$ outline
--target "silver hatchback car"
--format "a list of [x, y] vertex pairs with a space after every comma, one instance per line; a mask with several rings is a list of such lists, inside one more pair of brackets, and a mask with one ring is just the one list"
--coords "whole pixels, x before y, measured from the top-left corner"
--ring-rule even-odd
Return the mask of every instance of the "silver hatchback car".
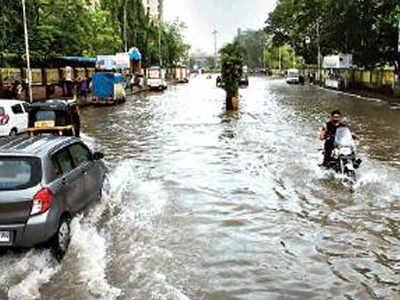
[[0, 144], [0, 248], [9, 247], [31, 247], [48, 242], [57, 258], [62, 258], [67, 250], [70, 239], [70, 222], [72, 217], [92, 202], [100, 198], [106, 170], [104, 163], [102, 162], [103, 154], [98, 152], [94, 154], [80, 139], [69, 137], [25, 137], [16, 138]]

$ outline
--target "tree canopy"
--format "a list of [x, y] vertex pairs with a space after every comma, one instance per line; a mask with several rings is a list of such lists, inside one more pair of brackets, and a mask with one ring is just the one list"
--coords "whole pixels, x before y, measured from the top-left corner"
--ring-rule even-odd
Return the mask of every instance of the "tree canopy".
[[222, 78], [223, 86], [228, 95], [236, 95], [239, 87], [239, 81], [242, 75], [243, 71], [243, 49], [238, 42], [234, 42], [224, 46], [220, 51], [221, 59], [221, 74]]
[[[341, 0], [279, 0], [275, 10], [269, 14], [265, 29], [268, 34], [272, 35], [273, 43], [278, 46], [288, 44], [295, 49], [296, 53], [304, 58], [307, 63], [317, 63], [317, 48], [319, 43], [323, 55], [335, 53], [352, 53], [355, 64], [361, 67], [372, 67], [386, 65], [391, 65], [398, 68], [400, 59], [397, 53], [397, 47], [398, 31], [397, 26], [400, 13], [400, 4], [398, 0], [355, 1]], [[311, 43], [306, 43], [307, 39]]]
[[[31, 54], [33, 62], [39, 63], [47, 60], [48, 58], [67, 55], [86, 56], [92, 56], [100, 54], [113, 54], [124, 50], [125, 33], [124, 28], [124, 12], [126, 6], [126, 34], [128, 47], [136, 46], [140, 49], [147, 65], [154, 64], [162, 61], [165, 65], [174, 64], [185, 58], [189, 47], [184, 41], [182, 34], [184, 26], [181, 22], [165, 23], [151, 18], [143, 6], [142, 0], [100, 0], [95, 2], [87, 0], [31, 0], [26, 2]], [[15, 57], [14, 61], [20, 64], [25, 52], [21, 1], [9, 0], [2, 0], [3, 2], [0, 12], [0, 58]]]
[[267, 41], [267, 37], [266, 33], [262, 30], [248, 30], [242, 31], [240, 29], [234, 41], [238, 43], [242, 47], [243, 51], [243, 55], [244, 65], [248, 66], [251, 69], [255, 70], [264, 67], [263, 55], [265, 47]]

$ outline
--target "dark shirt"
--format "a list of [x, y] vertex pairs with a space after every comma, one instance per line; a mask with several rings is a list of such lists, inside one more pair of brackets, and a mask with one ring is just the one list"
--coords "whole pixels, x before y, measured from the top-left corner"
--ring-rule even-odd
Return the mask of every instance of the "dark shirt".
[[327, 122], [324, 128], [326, 131], [326, 142], [331, 143], [333, 144], [334, 142], [337, 129], [337, 128], [346, 126], [345, 124], [341, 123], [340, 123], [337, 125], [330, 121], [331, 122]]
[[85, 92], [88, 91], [88, 80], [84, 79], [80, 82], [80, 87], [81, 91]]

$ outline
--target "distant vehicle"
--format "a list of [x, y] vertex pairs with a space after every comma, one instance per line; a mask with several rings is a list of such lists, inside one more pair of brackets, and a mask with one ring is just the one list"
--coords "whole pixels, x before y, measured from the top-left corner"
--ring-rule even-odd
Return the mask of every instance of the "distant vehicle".
[[100, 105], [113, 105], [125, 102], [126, 98], [125, 87], [126, 81], [120, 73], [110, 72], [96, 72], [92, 79], [92, 103]]
[[4, 100], [0, 99], [0, 136], [13, 136], [27, 131], [28, 125], [28, 114], [27, 110], [28, 104], [25, 102], [17, 100]]
[[221, 76], [219, 74], [216, 79], [216, 87], [218, 87], [222, 88], [223, 86], [223, 81]]
[[102, 159], [104, 155], [98, 152], [94, 153], [79, 139], [71, 137], [56, 138], [58, 137], [20, 136], [0, 146], [0, 248], [10, 247], [15, 248], [27, 248], [46, 243], [50, 246], [57, 258], [61, 259], [67, 251], [71, 236], [70, 223], [72, 218], [90, 204], [100, 198], [106, 170]]
[[212, 79], [212, 75], [210, 74], [206, 76], [206, 79]]
[[298, 69], [289, 69], [288, 71], [287, 69], [286, 82], [289, 84], [299, 84], [300, 82], [300, 73]]
[[239, 86], [242, 87], [248, 87], [249, 85], [249, 81], [248, 76], [247, 74], [243, 74], [239, 81]]
[[162, 91], [167, 89], [167, 84], [165, 78], [164, 70], [162, 68], [155, 66], [153, 66], [147, 70], [147, 86], [148, 86], [150, 90], [155, 90]]
[[182, 66], [178, 66], [173, 69], [174, 71], [174, 79], [175, 79], [177, 83], [189, 83], [190, 74], [190, 70], [188, 67], [181, 65]]
[[76, 103], [63, 100], [50, 100], [46, 101], [33, 103], [29, 107], [29, 126], [28, 131], [31, 135], [46, 134], [50, 134], [58, 136], [74, 136], [79, 137], [80, 133], [80, 119], [77, 108]]

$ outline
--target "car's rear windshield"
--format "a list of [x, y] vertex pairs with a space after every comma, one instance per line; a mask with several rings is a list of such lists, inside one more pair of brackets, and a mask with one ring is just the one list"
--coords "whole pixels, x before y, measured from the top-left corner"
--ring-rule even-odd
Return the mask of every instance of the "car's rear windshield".
[[53, 111], [38, 111], [36, 114], [36, 120], [39, 121], [48, 121], [50, 120], [55, 121], [56, 119], [56, 113]]
[[39, 158], [27, 157], [8, 157], [0, 156], [0, 191], [15, 190], [20, 190], [29, 188], [37, 185], [41, 181], [42, 177], [41, 167], [41, 163]]

